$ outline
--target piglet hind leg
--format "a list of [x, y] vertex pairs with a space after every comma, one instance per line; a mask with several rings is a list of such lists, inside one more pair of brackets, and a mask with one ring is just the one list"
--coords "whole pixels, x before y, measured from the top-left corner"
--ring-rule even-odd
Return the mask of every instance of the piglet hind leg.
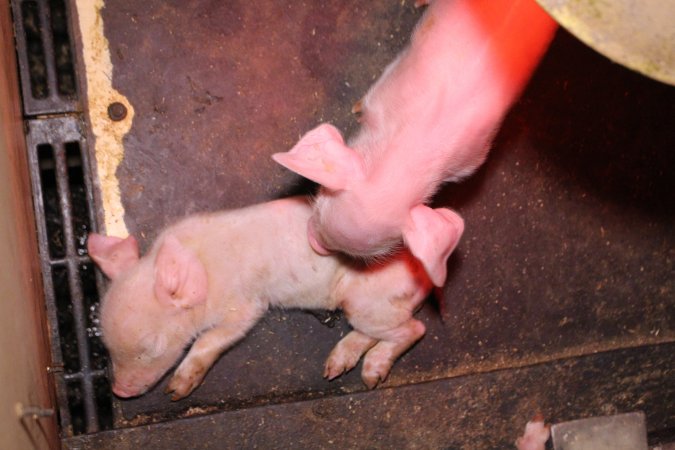
[[425, 325], [412, 316], [425, 299], [431, 288], [431, 283], [419, 261], [406, 251], [394, 256], [383, 265], [370, 267], [366, 270], [344, 278], [344, 289], [338, 293], [342, 298], [341, 306], [355, 334], [340, 342], [333, 352], [340, 352], [342, 348], [348, 348], [348, 344], [355, 342], [364, 343], [357, 350], [347, 354], [350, 358], [349, 365], [353, 367], [365, 351], [361, 374], [363, 383], [370, 388], [374, 388], [387, 377], [392, 366], [397, 359], [425, 334]]
[[243, 337], [252, 326], [257, 322], [257, 319], [243, 323], [221, 325], [203, 332], [195, 341], [187, 354], [174, 373], [164, 393], [171, 393], [173, 402], [187, 396], [197, 387], [201, 384], [207, 372], [223, 352]]
[[366, 335], [358, 331], [352, 331], [340, 341], [331, 352], [325, 364], [324, 374], [324, 378], [331, 380], [349, 371], [354, 368], [365, 353], [377, 343], [377, 340]]
[[389, 373], [395, 361], [406, 351], [422, 338], [426, 330], [424, 324], [417, 319], [411, 318], [397, 327], [377, 334], [378, 341], [366, 354], [364, 358], [362, 373], [362, 380], [366, 386], [372, 389], [385, 380]]

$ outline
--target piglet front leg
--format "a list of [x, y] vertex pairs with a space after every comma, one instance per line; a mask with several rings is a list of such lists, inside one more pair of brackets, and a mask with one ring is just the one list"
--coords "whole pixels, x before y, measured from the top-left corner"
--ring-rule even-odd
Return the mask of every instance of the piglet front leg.
[[258, 320], [262, 313], [261, 312], [246, 320], [236, 323], [221, 324], [204, 332], [195, 340], [188, 353], [179, 365], [166, 388], [165, 393], [172, 394], [171, 401], [179, 400], [187, 396], [201, 384], [207, 372], [223, 352], [242, 338]]

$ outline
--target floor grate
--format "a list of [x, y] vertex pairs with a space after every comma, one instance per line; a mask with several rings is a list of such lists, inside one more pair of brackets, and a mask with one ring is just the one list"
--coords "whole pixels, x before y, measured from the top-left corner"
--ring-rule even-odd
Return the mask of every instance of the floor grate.
[[68, 6], [66, 0], [12, 0], [12, 8], [14, 16], [15, 34], [25, 115], [29, 116], [65, 112], [71, 112], [79, 110], [71, 42], [68, 24]]
[[107, 369], [107, 355], [100, 339], [98, 324], [98, 295], [103, 282], [86, 253], [86, 238], [89, 232], [96, 229], [94, 212], [92, 180], [82, 117], [80, 112], [69, 28], [68, 2], [64, 0], [12, 0], [16, 42], [26, 127], [26, 136], [46, 303], [52, 360], [50, 370], [54, 378], [61, 431], [63, 438], [113, 428], [113, 404]]
[[94, 227], [92, 186], [86, 149], [78, 117], [72, 116], [27, 121], [28, 129], [27, 140], [36, 214], [38, 221], [38, 238], [41, 255], [46, 304], [49, 322], [53, 367], [62, 431], [67, 436], [98, 431], [113, 427], [111, 397], [106, 368], [107, 358], [98, 327], [98, 295], [100, 282], [86, 252], [86, 236]]

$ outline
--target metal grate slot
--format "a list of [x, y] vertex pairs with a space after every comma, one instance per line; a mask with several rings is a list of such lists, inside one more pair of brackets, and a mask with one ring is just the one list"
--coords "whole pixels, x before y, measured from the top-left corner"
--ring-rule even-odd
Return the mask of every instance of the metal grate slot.
[[58, 93], [60, 97], [71, 98], [75, 98], [76, 94], [76, 84], [75, 73], [71, 49], [69, 31], [66, 10], [66, 4], [64, 0], [50, 0], [51, 23], [54, 48], [54, 59], [56, 71], [56, 81]]
[[107, 355], [101, 342], [98, 324], [98, 296], [100, 281], [86, 252], [86, 235], [95, 228], [92, 189], [85, 143], [78, 120], [74, 117], [60, 117], [28, 121], [27, 143], [33, 188], [45, 290], [46, 307], [49, 321], [51, 347], [62, 432], [66, 436], [94, 432], [113, 427], [112, 399], [107, 374]]
[[81, 384], [78, 380], [77, 382], [70, 382], [66, 384], [67, 390], [67, 401], [69, 416], [74, 418], [70, 431], [69, 436], [85, 434], [86, 430], [83, 418], [85, 417], [86, 413], [83, 399], [84, 397]]
[[73, 306], [68, 283], [68, 269], [65, 265], [57, 264], [52, 265], [52, 282], [54, 289], [55, 304], [57, 313], [58, 326], [60, 339], [60, 346], [63, 359], [63, 367], [66, 373], [74, 373], [80, 371], [80, 365], [73, 313]]
[[42, 144], [37, 146], [37, 152], [39, 164], [40, 182], [43, 197], [42, 197], [46, 223], [47, 240], [50, 258], [54, 259], [63, 258], [65, 255], [65, 249], [63, 239], [63, 224], [62, 217], [59, 206], [58, 195], [56, 188], [56, 171], [53, 147], [48, 144]]
[[26, 1], [21, 6], [22, 21], [21, 22], [23, 26], [29, 65], [28, 66], [31, 93], [34, 99], [43, 99], [49, 97], [49, 88], [47, 80], [45, 54], [40, 32], [42, 27], [37, 3], [33, 1]]
[[89, 341], [90, 357], [93, 370], [105, 370], [108, 363], [108, 359], [107, 352], [101, 340], [101, 331], [99, 325], [99, 299], [96, 275], [93, 264], [81, 264], [79, 268], [79, 277], [81, 281], [86, 315], [86, 327], [87, 337]]
[[76, 82], [68, 20], [68, 4], [63, 0], [12, 0], [16, 41], [25, 115], [33, 115], [72, 112], [78, 111]]
[[73, 243], [75, 252], [80, 256], [86, 254], [86, 241], [89, 230], [89, 206], [86, 200], [86, 189], [84, 178], [83, 164], [79, 142], [67, 142], [64, 144], [70, 197], [71, 213], [73, 233]]

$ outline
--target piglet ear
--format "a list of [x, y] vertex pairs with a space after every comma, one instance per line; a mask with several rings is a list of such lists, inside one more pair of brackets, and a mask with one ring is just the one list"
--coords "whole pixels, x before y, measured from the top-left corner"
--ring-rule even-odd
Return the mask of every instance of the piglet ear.
[[88, 252], [93, 261], [97, 264], [107, 277], [113, 280], [122, 272], [134, 266], [139, 261], [139, 248], [136, 240], [132, 235], [124, 239], [111, 236], [105, 236], [95, 233], [91, 233], [88, 238], [87, 243]]
[[361, 179], [365, 176], [365, 170], [363, 158], [352, 149], [346, 146], [340, 132], [330, 124], [321, 124], [303, 136], [297, 144], [288, 152], [272, 154], [272, 157], [276, 162], [293, 171], [332, 190], [340, 190], [348, 188], [350, 184]]
[[208, 282], [206, 269], [193, 251], [181, 244], [176, 237], [169, 235], [164, 238], [157, 254], [154, 267], [155, 275], [154, 293], [160, 302], [187, 309], [206, 302]]
[[404, 241], [411, 252], [422, 264], [434, 285], [439, 287], [444, 285], [447, 274], [447, 259], [454, 250], [464, 232], [464, 220], [456, 213], [446, 208], [432, 209], [424, 205], [418, 205], [411, 210], [409, 218], [403, 232]]

